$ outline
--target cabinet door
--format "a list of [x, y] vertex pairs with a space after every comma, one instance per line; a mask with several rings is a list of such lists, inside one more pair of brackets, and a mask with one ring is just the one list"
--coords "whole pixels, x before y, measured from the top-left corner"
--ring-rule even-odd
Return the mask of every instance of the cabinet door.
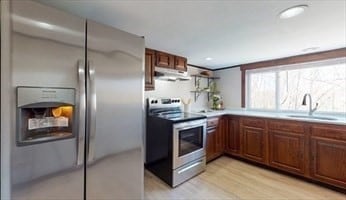
[[243, 127], [242, 132], [243, 130], [243, 156], [247, 158], [255, 161], [264, 163], [265, 161], [265, 133], [263, 129], [250, 127]]
[[284, 169], [284, 170], [293, 172], [295, 173], [304, 174], [304, 134], [298, 134], [294, 133], [279, 131], [269, 131], [269, 164], [272, 166]]
[[176, 70], [183, 71], [187, 71], [187, 59], [183, 57], [177, 56], [175, 56], [175, 66], [174, 66]]
[[207, 162], [215, 158], [216, 150], [216, 136], [217, 130], [215, 129], [210, 129], [208, 130], [207, 131], [207, 136], [206, 141], [207, 139], [206, 146], [206, 156]]
[[222, 155], [224, 151], [225, 143], [224, 134], [226, 126], [226, 121], [224, 117], [222, 117], [218, 120], [220, 121], [217, 128], [216, 137], [216, 152], [217, 156], [221, 156]]
[[225, 131], [225, 135], [226, 145], [225, 147], [227, 152], [231, 154], [238, 155], [240, 154], [240, 135], [239, 122], [239, 118], [235, 117], [228, 117], [228, 123]]
[[155, 64], [154, 66], [155, 58], [155, 51], [150, 49], [146, 49], [145, 52], [145, 90], [154, 90], [155, 86], [154, 74]]
[[346, 186], [346, 141], [330, 139], [326, 138], [313, 137], [311, 140], [311, 176], [318, 180], [322, 181], [345, 188]]
[[162, 52], [156, 51], [156, 66], [161, 67], [169, 68], [174, 69], [174, 57], [173, 55]]

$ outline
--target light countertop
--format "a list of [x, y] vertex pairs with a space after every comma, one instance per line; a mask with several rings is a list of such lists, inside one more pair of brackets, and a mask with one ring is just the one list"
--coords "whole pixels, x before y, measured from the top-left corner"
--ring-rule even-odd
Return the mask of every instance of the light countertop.
[[[207, 112], [193, 111], [192, 113], [205, 115], [207, 117], [212, 117], [224, 115], [235, 115], [240, 116], [259, 117], [277, 119], [290, 120], [308, 122], [323, 123], [327, 124], [346, 125], [346, 114], [342, 115], [329, 115], [315, 114], [311, 117], [308, 117], [308, 114], [305, 112], [294, 113], [292, 112], [277, 112], [255, 111], [251, 111], [243, 109], [227, 109], [223, 110], [207, 110]], [[330, 118], [333, 120], [327, 119], [322, 119], [325, 118]], [[313, 117], [317, 117], [318, 118], [313, 118]], [[294, 116], [289, 116], [292, 115]], [[298, 117], [301, 116], [303, 117]], [[306, 118], [301, 118], [304, 117]]]

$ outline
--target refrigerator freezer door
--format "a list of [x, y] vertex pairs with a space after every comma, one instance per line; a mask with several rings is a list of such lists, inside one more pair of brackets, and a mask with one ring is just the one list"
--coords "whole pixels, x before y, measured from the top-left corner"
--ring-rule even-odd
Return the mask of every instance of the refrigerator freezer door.
[[[83, 96], [84, 81], [77, 78], [83, 79], [85, 50], [85, 20], [63, 12], [32, 1], [11, 0], [11, 43], [12, 95], [11, 99], [16, 99], [15, 87], [21, 86], [74, 88], [76, 92], [76, 118], [72, 123], [84, 122], [83, 105], [85, 95]], [[78, 125], [84, 126], [76, 123], [73, 138], [25, 146], [17, 146], [15, 142], [16, 129], [15, 125], [16, 119], [15, 109], [16, 105], [15, 100], [11, 106], [12, 112], [9, 116], [12, 122], [11, 155], [11, 199], [24, 199], [28, 200], [45, 199], [83, 199], [84, 185], [84, 134], [83, 127], [78, 130]]]
[[[87, 81], [89, 89], [88, 98], [88, 105], [93, 105], [95, 102], [94, 108], [88, 108], [88, 124], [95, 120], [95, 132], [92, 130], [86, 130], [89, 138], [87, 157], [88, 161], [86, 172], [86, 199], [141, 199], [143, 196], [143, 154], [142, 150], [143, 140], [143, 113], [144, 67], [143, 63], [144, 51], [144, 39], [140, 37], [109, 27], [88, 20], [87, 25], [87, 58], [90, 65], [89, 69], [95, 69], [88, 72], [93, 74], [93, 80]], [[95, 118], [91, 117], [93, 114]]]

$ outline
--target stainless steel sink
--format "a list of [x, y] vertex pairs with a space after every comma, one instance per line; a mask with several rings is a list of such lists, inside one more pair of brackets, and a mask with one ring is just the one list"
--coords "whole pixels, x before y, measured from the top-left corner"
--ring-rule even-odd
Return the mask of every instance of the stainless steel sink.
[[287, 115], [288, 117], [297, 118], [302, 118], [311, 119], [326, 120], [337, 120], [336, 118], [326, 117], [320, 116], [316, 116], [300, 115]]
[[207, 113], [214, 112], [214, 110], [202, 110], [197, 113]]

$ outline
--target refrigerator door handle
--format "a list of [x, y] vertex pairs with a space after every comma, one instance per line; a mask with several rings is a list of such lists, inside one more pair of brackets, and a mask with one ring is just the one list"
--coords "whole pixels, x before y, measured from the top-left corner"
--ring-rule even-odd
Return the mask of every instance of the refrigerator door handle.
[[84, 158], [85, 130], [85, 122], [86, 102], [85, 79], [85, 65], [84, 60], [78, 60], [78, 74], [79, 104], [79, 114], [78, 118], [79, 118], [78, 130], [77, 151], [77, 166], [83, 165]]
[[88, 123], [87, 134], [88, 139], [87, 146], [87, 158], [88, 162], [92, 162], [94, 159], [95, 144], [96, 126], [96, 96], [95, 75], [95, 69], [94, 69], [92, 61], [88, 61], [87, 67], [87, 71], [88, 75], [87, 76], [88, 80], [87, 81], [87, 92], [88, 98], [87, 96], [88, 101], [87, 122]]

